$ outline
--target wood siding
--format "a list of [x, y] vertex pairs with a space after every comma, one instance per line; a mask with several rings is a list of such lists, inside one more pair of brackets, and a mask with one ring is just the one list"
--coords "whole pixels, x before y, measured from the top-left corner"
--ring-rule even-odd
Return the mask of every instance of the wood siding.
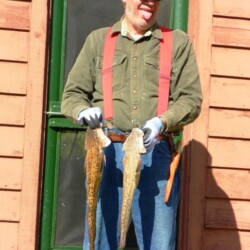
[[190, 16], [189, 25], [190, 35], [193, 41], [201, 74], [202, 86], [204, 98], [201, 116], [189, 130], [191, 152], [189, 164], [191, 165], [190, 176], [191, 180], [190, 189], [189, 212], [188, 217], [189, 221], [188, 232], [184, 249], [222, 250], [226, 249], [233, 250], [239, 249], [244, 250], [250, 249], [250, 156], [249, 152], [250, 146], [250, 51], [250, 2], [246, 0], [232, 1], [216, 0], [210, 1], [190, 0]]
[[[185, 131], [185, 170], [183, 194], [187, 205], [182, 216], [181, 250], [225, 250], [250, 250], [250, 183], [250, 129], [250, 72], [249, 68], [250, 54], [250, 0], [213, 0], [209, 1], [197, 0], [190, 0], [189, 33], [193, 42], [201, 75], [202, 88], [204, 97], [201, 117]], [[39, 224], [40, 184], [42, 175], [44, 103], [46, 99], [46, 62], [48, 9], [52, 1], [32, 0], [0, 0], [0, 7], [0, 112], [0, 250], [37, 250], [37, 231]]]
[[0, 3], [0, 70], [1, 74], [0, 85], [0, 173], [0, 249], [7, 250], [32, 250], [36, 248], [36, 233], [39, 220], [39, 209], [38, 202], [40, 190], [39, 190], [41, 170], [43, 128], [42, 124], [44, 112], [43, 113], [45, 82], [45, 66], [47, 26], [47, 2], [42, 0], [30, 1], [14, 1], [2, 0]]

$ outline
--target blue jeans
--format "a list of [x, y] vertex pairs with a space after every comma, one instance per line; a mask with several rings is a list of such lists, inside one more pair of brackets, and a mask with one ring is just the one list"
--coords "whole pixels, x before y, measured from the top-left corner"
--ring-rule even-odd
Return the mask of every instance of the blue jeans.
[[[151, 150], [142, 156], [141, 177], [137, 188], [135, 192], [131, 212], [135, 228], [136, 239], [140, 250], [174, 250], [176, 241], [176, 220], [180, 189], [180, 165], [178, 168], [175, 178], [170, 197], [168, 203], [163, 203], [164, 195], [171, 158], [171, 151], [167, 142], [162, 140]], [[99, 194], [99, 199], [97, 209], [97, 223], [95, 247], [96, 250], [117, 250], [119, 241], [120, 231], [120, 214], [122, 197], [123, 159], [124, 153], [122, 150], [123, 143], [113, 142], [109, 147], [105, 148], [106, 162]], [[86, 219], [85, 232], [85, 237], [83, 247], [84, 250], [89, 250], [88, 233], [87, 220]]]

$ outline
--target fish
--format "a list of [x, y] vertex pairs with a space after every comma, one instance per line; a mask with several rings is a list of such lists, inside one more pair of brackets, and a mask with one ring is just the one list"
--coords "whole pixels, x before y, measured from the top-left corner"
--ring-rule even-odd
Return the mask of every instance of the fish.
[[87, 217], [88, 222], [89, 236], [90, 250], [94, 250], [95, 249], [96, 225], [96, 212], [98, 197], [99, 189], [102, 178], [103, 169], [105, 162], [105, 158], [103, 148], [108, 146], [111, 142], [109, 138], [105, 134], [101, 128], [93, 129], [88, 128], [86, 132], [85, 143], [86, 156], [85, 159], [85, 164], [87, 196], [87, 204], [88, 208]]
[[137, 187], [139, 182], [141, 171], [141, 154], [146, 152], [143, 142], [143, 136], [144, 134], [142, 130], [138, 128], [134, 128], [129, 135], [123, 145], [123, 151], [125, 152], [123, 160], [123, 186], [122, 201], [120, 223], [120, 236], [119, 247], [124, 248], [126, 243], [126, 239], [127, 233], [129, 227], [131, 215], [131, 210], [132, 202], [135, 190]]

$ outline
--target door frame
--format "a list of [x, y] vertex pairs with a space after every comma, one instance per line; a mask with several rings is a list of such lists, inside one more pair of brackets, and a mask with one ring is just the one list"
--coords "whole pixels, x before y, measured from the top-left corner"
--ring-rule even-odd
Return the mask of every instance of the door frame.
[[[59, 167], [59, 153], [58, 155], [60, 144], [60, 129], [64, 128], [76, 130], [85, 130], [71, 122], [60, 113], [60, 103], [64, 85], [64, 71], [65, 53], [66, 41], [65, 37], [66, 31], [66, 21], [68, 0], [57, 1], [55, 0], [51, 0], [52, 11], [51, 22], [51, 33], [49, 62], [49, 76], [48, 99], [46, 127], [46, 136], [44, 168], [42, 206], [42, 215], [40, 233], [39, 249], [44, 250], [82, 250], [82, 247], [58, 247], [54, 245], [55, 239], [57, 199], [57, 194]], [[172, 0], [171, 3], [169, 27], [174, 29], [177, 28], [187, 32], [188, 8], [188, 0]], [[181, 223], [179, 223], [179, 238], [184, 235], [185, 230]], [[185, 206], [181, 205], [180, 220], [178, 221], [183, 221], [183, 210], [186, 210]]]

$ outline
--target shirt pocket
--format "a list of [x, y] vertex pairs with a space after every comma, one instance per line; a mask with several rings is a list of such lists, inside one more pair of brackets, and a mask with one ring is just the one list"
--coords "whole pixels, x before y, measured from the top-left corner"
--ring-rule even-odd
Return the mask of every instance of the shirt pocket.
[[[113, 60], [112, 69], [108, 68], [105, 69], [107, 75], [112, 73], [112, 89], [114, 92], [119, 90], [123, 88], [124, 86], [124, 81], [125, 77], [124, 75], [126, 71], [126, 63], [127, 59], [126, 55], [115, 55]], [[102, 73], [103, 63], [103, 59], [102, 57], [100, 58], [99, 56], [97, 63], [99, 72], [97, 74], [100, 81], [102, 84]]]
[[126, 68], [127, 60], [127, 56], [125, 55], [116, 55], [114, 56], [113, 65], [113, 84], [112, 88], [114, 92], [115, 91], [122, 89], [125, 85], [124, 81], [125, 81]]
[[159, 59], [160, 58], [156, 57], [145, 55], [144, 58], [144, 67], [143, 71], [144, 75], [143, 81], [146, 89], [153, 93], [158, 93], [159, 74]]

